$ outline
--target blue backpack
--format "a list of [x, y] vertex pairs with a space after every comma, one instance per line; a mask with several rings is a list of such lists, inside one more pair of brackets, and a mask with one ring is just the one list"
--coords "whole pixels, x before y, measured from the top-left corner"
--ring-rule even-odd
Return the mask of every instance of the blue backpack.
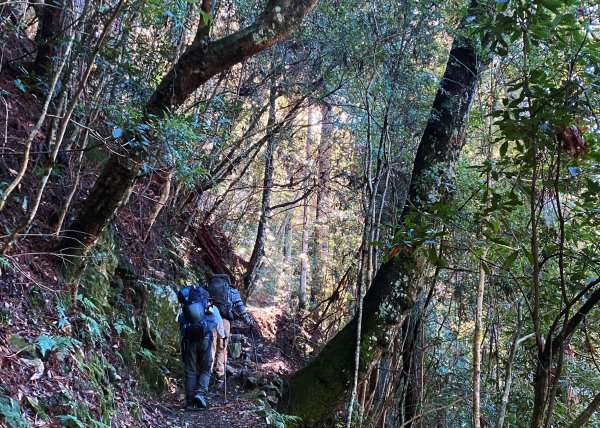
[[182, 327], [184, 331], [184, 339], [192, 341], [199, 341], [203, 340], [208, 332], [206, 317], [206, 311], [208, 307], [208, 299], [209, 295], [207, 291], [198, 285], [192, 285], [183, 288], [178, 292], [177, 297], [179, 302], [182, 306], [183, 318], [183, 322]]

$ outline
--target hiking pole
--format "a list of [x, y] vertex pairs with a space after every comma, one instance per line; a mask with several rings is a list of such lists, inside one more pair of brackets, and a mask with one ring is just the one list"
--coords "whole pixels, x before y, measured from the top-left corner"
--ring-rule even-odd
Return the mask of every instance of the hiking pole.
[[254, 333], [252, 327], [250, 327], [250, 331], [252, 340], [252, 344], [255, 362], [255, 370], [259, 371], [258, 370], [258, 362], [256, 348], [256, 343], [254, 337]]
[[224, 404], [227, 404], [227, 363], [228, 355], [227, 338], [223, 338], [224, 344]]

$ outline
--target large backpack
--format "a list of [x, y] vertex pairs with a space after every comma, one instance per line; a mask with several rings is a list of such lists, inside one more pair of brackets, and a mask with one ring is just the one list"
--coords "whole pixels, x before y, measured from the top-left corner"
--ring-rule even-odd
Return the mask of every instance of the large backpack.
[[208, 331], [206, 319], [206, 312], [208, 305], [208, 292], [203, 288], [198, 285], [193, 285], [182, 288], [178, 293], [178, 300], [182, 307], [184, 322], [182, 326], [184, 330], [184, 339], [194, 341], [200, 341], [204, 339]]
[[211, 276], [208, 286], [208, 292], [213, 300], [213, 304], [217, 307], [222, 318], [232, 322], [234, 317], [232, 309], [231, 294], [229, 291], [230, 283], [229, 275], [220, 274], [216, 274]]

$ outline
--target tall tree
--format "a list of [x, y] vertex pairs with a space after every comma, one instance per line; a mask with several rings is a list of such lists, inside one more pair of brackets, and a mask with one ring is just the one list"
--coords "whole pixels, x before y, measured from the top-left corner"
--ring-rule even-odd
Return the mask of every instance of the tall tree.
[[[407, 203], [402, 213], [402, 220], [419, 226], [419, 230], [431, 229], [426, 213], [439, 204], [449, 200], [454, 186], [454, 168], [465, 140], [464, 134], [469, 112], [482, 67], [474, 40], [466, 34], [467, 20], [463, 20], [459, 28], [460, 33], [453, 42], [446, 68], [433, 104], [430, 117], [416, 153]], [[360, 376], [364, 378], [370, 369], [393, 340], [406, 313], [412, 306], [419, 289], [420, 281], [428, 263], [426, 252], [422, 243], [424, 236], [413, 240], [408, 245], [403, 243], [404, 236], [389, 253], [387, 261], [381, 266], [364, 298], [360, 353]], [[353, 376], [355, 335], [358, 327], [355, 316], [325, 347], [315, 359], [291, 378], [281, 403], [284, 411], [300, 417], [306, 426], [313, 426], [332, 414], [347, 397]], [[468, 15], [473, 16], [476, 12], [474, 4]]]
[[270, 201], [274, 178], [274, 160], [277, 143], [277, 138], [273, 133], [276, 115], [277, 86], [274, 76], [271, 79], [271, 86], [269, 92], [269, 109], [267, 125], [267, 144], [264, 155], [264, 160], [265, 164], [264, 169], [261, 210], [255, 242], [244, 279], [244, 294], [247, 298], [252, 292], [256, 286], [265, 253], [269, 220], [271, 213]]
[[95, 184], [69, 228], [68, 232], [60, 245], [60, 249], [69, 254], [85, 254], [95, 243], [117, 210], [123, 205], [131, 191], [139, 171], [151, 148], [147, 147], [152, 137], [145, 134], [150, 122], [155, 118], [162, 118], [184, 103], [193, 92], [215, 75], [281, 41], [294, 31], [301, 23], [303, 18], [314, 6], [317, 0], [269, 0], [264, 9], [253, 24], [221, 39], [213, 41], [207, 38], [207, 31], [198, 31], [192, 44], [188, 46], [172, 69], [165, 75], [145, 106], [142, 119], [139, 124], [126, 132], [124, 137], [128, 144], [119, 152], [111, 155]]

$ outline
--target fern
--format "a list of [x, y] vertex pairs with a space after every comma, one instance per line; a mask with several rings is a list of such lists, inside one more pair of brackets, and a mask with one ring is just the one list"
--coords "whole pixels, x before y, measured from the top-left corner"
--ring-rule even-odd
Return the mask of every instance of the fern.
[[137, 354], [145, 360], [149, 362], [151, 362], [154, 360], [154, 356], [151, 351], [145, 348], [140, 348]]
[[132, 328], [126, 325], [122, 320], [118, 320], [115, 324], [114, 322], [114, 327], [118, 335], [121, 336], [124, 332], [127, 334], [134, 334], [135, 332]]
[[[301, 425], [302, 419], [296, 416], [280, 413], [275, 410], [267, 399], [267, 394], [264, 389], [258, 391], [245, 394], [246, 397], [255, 399], [257, 402], [257, 406], [253, 411], [258, 415], [264, 417], [267, 424], [278, 428], [295, 427]], [[281, 396], [281, 391], [284, 385], [283, 380], [277, 376], [273, 376], [269, 385], [267, 385], [267, 389], [275, 391], [278, 396]]]
[[47, 352], [49, 352], [57, 350], [62, 351], [73, 350], [75, 346], [80, 346], [82, 343], [73, 338], [64, 336], [56, 336], [40, 335], [36, 341], [40, 349], [43, 358], [45, 357]]
[[86, 423], [82, 421], [78, 418], [76, 416], [70, 415], [62, 415], [57, 417], [60, 419], [66, 427], [73, 428], [75, 427], [80, 428], [85, 428], [87, 427]]
[[81, 294], [78, 294], [77, 299], [77, 300], [81, 302], [86, 312], [90, 313], [95, 313], [99, 312], [98, 307], [89, 299]]
[[19, 402], [10, 397], [4, 396], [0, 396], [0, 413], [4, 418], [7, 425], [11, 428], [31, 428], [31, 424], [21, 415], [21, 408]]
[[58, 300], [56, 304], [56, 308], [58, 315], [59, 318], [57, 322], [57, 326], [59, 329], [63, 329], [64, 327], [68, 325], [69, 321], [67, 316], [66, 315], [66, 309], [62, 300]]
[[7, 269], [11, 269], [12, 267], [9, 261], [6, 257], [2, 256], [0, 256], [0, 267], [6, 268]]

